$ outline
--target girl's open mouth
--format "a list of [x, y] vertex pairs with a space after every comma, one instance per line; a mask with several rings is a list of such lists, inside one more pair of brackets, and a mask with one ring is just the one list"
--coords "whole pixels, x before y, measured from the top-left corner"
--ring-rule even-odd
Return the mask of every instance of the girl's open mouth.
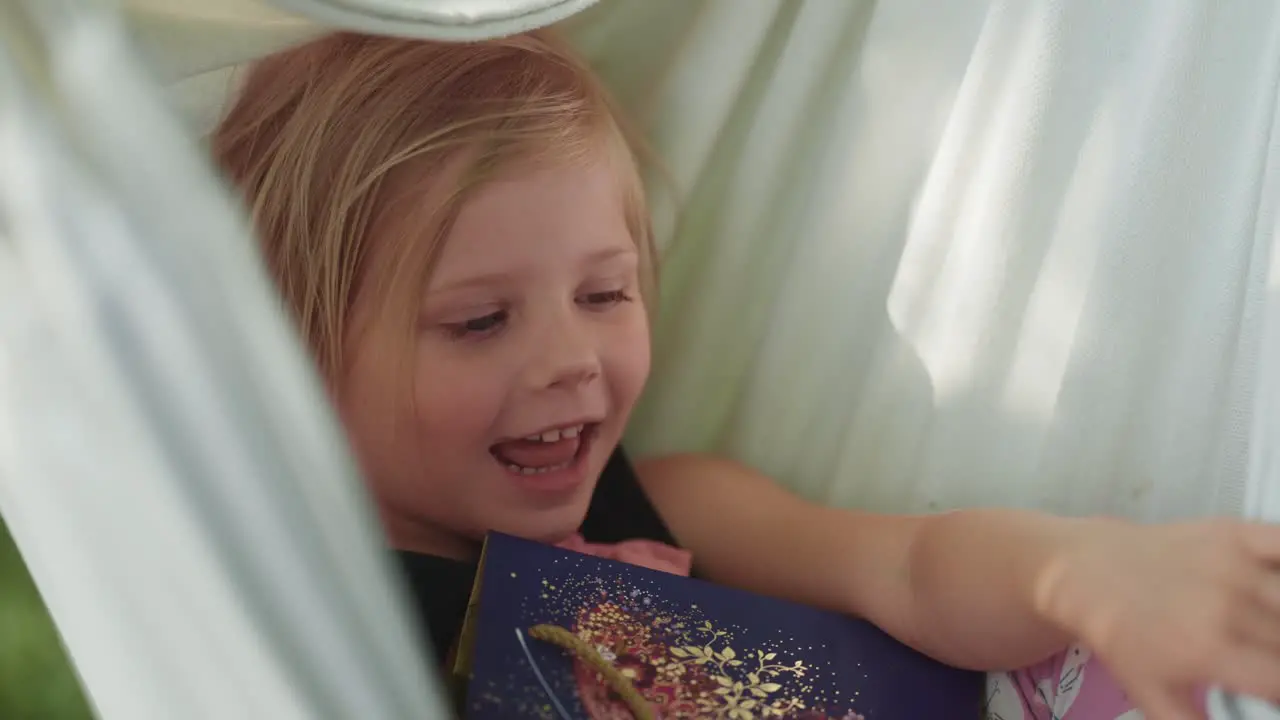
[[569, 469], [579, 462], [589, 448], [598, 428], [598, 423], [588, 423], [548, 431], [536, 436], [502, 442], [491, 446], [490, 452], [497, 461], [511, 473], [523, 476], [535, 476]]

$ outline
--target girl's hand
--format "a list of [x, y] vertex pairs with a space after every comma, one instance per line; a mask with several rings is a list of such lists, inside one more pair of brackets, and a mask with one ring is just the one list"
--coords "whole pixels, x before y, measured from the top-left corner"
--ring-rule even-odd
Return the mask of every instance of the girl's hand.
[[1231, 521], [1219, 521], [1151, 526], [1104, 520], [1084, 525], [1081, 534], [1070, 539], [1037, 588], [1038, 604], [1050, 618], [1080, 638], [1107, 666], [1135, 704], [1152, 720], [1192, 720], [1203, 717], [1194, 693], [1213, 685], [1266, 699], [1280, 698], [1280, 527]]

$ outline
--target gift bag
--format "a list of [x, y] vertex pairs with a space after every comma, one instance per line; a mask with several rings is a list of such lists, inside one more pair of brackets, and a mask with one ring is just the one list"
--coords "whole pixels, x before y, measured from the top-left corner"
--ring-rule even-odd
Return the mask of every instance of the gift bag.
[[454, 670], [465, 686], [464, 713], [468, 719], [550, 718], [556, 720], [599, 720], [619, 718], [775, 718], [851, 720], [978, 720], [983, 717], [984, 675], [945, 666], [903, 645], [868, 622], [772, 598], [493, 533], [487, 539]]

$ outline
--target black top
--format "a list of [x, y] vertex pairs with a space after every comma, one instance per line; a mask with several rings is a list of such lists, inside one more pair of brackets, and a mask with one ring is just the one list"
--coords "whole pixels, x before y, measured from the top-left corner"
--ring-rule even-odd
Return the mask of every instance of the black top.
[[[411, 604], [423, 633], [422, 648], [431, 650], [442, 667], [452, 645], [460, 633], [477, 569], [477, 562], [466, 562], [413, 552], [396, 551], [411, 593]], [[633, 539], [649, 539], [676, 546], [674, 538], [641, 488], [635, 473], [622, 450], [618, 449], [609, 460], [599, 479], [581, 530], [582, 535], [590, 542], [612, 543]]]

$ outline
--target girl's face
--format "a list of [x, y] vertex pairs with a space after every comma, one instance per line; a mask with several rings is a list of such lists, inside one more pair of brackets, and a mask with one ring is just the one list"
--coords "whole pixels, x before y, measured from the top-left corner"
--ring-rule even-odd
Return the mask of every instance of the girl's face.
[[620, 183], [606, 161], [579, 165], [536, 170], [483, 186], [463, 207], [421, 301], [412, 359], [413, 384], [404, 384], [403, 334], [358, 299], [352, 315], [353, 336], [346, 371], [337, 388], [339, 409], [394, 546], [457, 556], [469, 553], [473, 541], [489, 530], [553, 542], [575, 531], [581, 523], [597, 479], [620, 437], [649, 370], [649, 331], [638, 278], [639, 255], [625, 222]]

